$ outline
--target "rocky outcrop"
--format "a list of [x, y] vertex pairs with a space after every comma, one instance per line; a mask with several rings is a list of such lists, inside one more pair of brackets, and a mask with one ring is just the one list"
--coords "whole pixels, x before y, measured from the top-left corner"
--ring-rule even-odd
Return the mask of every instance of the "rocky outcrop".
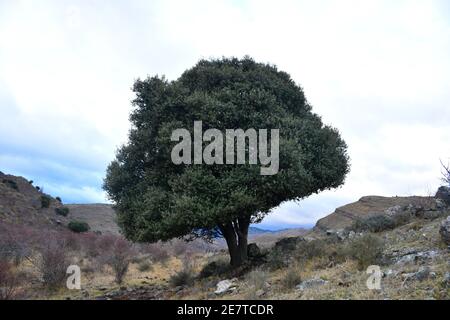
[[255, 243], [249, 243], [247, 249], [247, 254], [250, 259], [253, 259], [261, 257], [261, 251], [257, 244]]
[[450, 206], [450, 187], [446, 186], [441, 186], [438, 190], [435, 196], [436, 198], [441, 200], [448, 206]]
[[439, 232], [443, 241], [448, 245], [450, 245], [450, 216], [449, 216], [441, 223]]
[[418, 197], [414, 196], [410, 197], [392, 197], [370, 196], [366, 196], [357, 201], [338, 208], [331, 214], [319, 220], [314, 228], [315, 231], [324, 232], [328, 230], [335, 230], [344, 229], [350, 227], [355, 220], [368, 218], [374, 216], [380, 215], [393, 216], [400, 214], [406, 211], [410, 211], [414, 215], [418, 215], [422, 212], [433, 210], [436, 210], [437, 205], [433, 198], [427, 197]]
[[284, 238], [276, 242], [274, 246], [274, 250], [279, 250], [277, 251], [285, 252], [292, 251], [296, 249], [299, 243], [306, 241], [303, 237], [287, 237], [289, 238]]
[[436, 278], [436, 273], [431, 271], [431, 268], [427, 266], [421, 266], [417, 272], [410, 273], [406, 273], [402, 274], [403, 279], [403, 284], [404, 286], [406, 282], [411, 281], [423, 281], [430, 278]]

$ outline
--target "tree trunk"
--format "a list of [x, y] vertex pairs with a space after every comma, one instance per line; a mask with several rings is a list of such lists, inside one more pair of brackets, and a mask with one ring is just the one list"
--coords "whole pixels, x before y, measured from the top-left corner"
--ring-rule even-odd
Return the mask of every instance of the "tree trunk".
[[230, 257], [230, 263], [232, 267], [239, 267], [248, 260], [247, 252], [248, 240], [248, 231], [250, 220], [249, 218], [240, 218], [235, 220], [219, 226], [221, 232], [227, 243], [228, 248]]

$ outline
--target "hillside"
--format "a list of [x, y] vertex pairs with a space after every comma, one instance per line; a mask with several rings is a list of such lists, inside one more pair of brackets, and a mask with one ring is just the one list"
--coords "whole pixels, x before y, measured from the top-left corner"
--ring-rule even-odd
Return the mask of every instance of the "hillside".
[[[64, 205], [58, 200], [47, 195], [24, 178], [0, 173], [0, 254], [14, 257], [16, 272], [38, 281], [22, 282], [18, 291], [22, 297], [33, 299], [285, 299], [450, 299], [450, 217], [450, 189], [442, 187], [435, 197], [390, 197], [368, 196], [337, 209], [329, 215], [319, 220], [313, 230], [290, 229], [274, 232], [251, 226], [249, 241], [256, 244], [249, 253], [250, 261], [242, 268], [231, 270], [228, 265], [228, 254], [223, 241], [219, 239], [210, 244], [198, 239], [190, 242], [177, 239], [164, 243], [148, 244], [133, 244], [121, 238], [112, 204], [74, 204]], [[80, 266], [84, 278], [81, 290], [43, 290], [44, 274], [39, 264], [44, 254], [59, 251], [59, 256], [48, 255], [62, 263], [70, 261]], [[98, 268], [108, 265], [118, 250], [129, 265], [123, 281], [118, 284], [111, 268]], [[376, 290], [368, 289], [366, 268], [370, 265], [379, 265], [382, 287]], [[67, 230], [65, 226], [72, 220], [86, 221], [94, 232], [78, 234], [60, 231]], [[68, 216], [57, 215], [56, 208], [69, 208]], [[58, 261], [53, 259], [51, 263], [59, 270]], [[48, 199], [48, 207], [43, 202], [42, 197]]]
[[103, 233], [111, 233], [116, 235], [120, 235], [120, 231], [116, 221], [116, 214], [114, 210], [112, 205], [108, 204], [69, 204], [65, 205], [71, 210], [69, 214], [71, 219], [77, 220], [84, 221], [88, 223], [92, 231], [95, 231]]
[[331, 214], [317, 221], [314, 229], [320, 231], [325, 231], [328, 229], [343, 229], [350, 226], [355, 220], [367, 218], [373, 216], [382, 215], [386, 214], [386, 210], [397, 206], [404, 207], [406, 206], [421, 207], [426, 211], [435, 207], [435, 204], [433, 200], [430, 201], [430, 197], [420, 197], [416, 196], [406, 197], [392, 197], [370, 196], [365, 196], [357, 201], [338, 208]]
[[38, 227], [46, 227], [54, 229], [61, 229], [61, 226], [67, 224], [70, 219], [56, 214], [55, 209], [63, 207], [62, 203], [49, 195], [44, 193], [41, 188], [33, 186], [31, 182], [22, 177], [0, 173], [0, 221]]
[[[69, 222], [74, 220], [87, 222], [92, 232], [108, 233], [119, 235], [120, 231], [116, 221], [116, 214], [112, 204], [107, 204], [98, 203], [90, 204], [63, 204], [51, 196], [42, 192], [41, 187], [35, 186], [23, 177], [5, 174], [0, 172], [0, 221], [8, 222], [17, 224], [34, 225], [51, 228], [61, 228], [67, 225]], [[306, 230], [302, 229], [289, 229], [277, 231], [272, 231], [263, 229], [256, 227], [249, 227], [249, 240], [256, 242], [262, 245], [268, 244], [272, 244], [277, 240], [284, 237], [298, 235], [302, 234]], [[56, 214], [55, 208], [67, 207], [70, 211], [66, 217]], [[50, 203], [49, 208], [42, 208], [41, 201], [42, 196], [50, 198]], [[224, 243], [217, 239], [216, 245], [223, 247]]]
[[[59, 200], [48, 194], [44, 193], [42, 188], [38, 186], [33, 186], [32, 182], [22, 177], [6, 174], [0, 172], [0, 221], [10, 223], [21, 225], [26, 225], [41, 228], [46, 228], [59, 230], [63, 230], [70, 221], [83, 221], [88, 223], [91, 231], [105, 233], [119, 234], [119, 229], [116, 222], [116, 214], [111, 204], [71, 204], [65, 205]], [[69, 209], [67, 216], [57, 214], [56, 209], [65, 207]], [[48, 199], [48, 207], [44, 202]]]

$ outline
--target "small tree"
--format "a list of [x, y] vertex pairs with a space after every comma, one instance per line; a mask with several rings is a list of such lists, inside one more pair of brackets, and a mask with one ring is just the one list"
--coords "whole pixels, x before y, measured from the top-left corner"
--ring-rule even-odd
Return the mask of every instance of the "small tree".
[[[275, 66], [259, 63], [247, 57], [241, 60], [235, 59], [203, 60], [175, 81], [170, 82], [163, 78], [156, 77], [135, 81], [134, 88], [136, 98], [133, 103], [135, 108], [130, 117], [132, 125], [128, 144], [119, 149], [115, 160], [109, 165], [104, 183], [104, 188], [117, 207], [119, 223], [126, 237], [135, 241], [146, 242], [165, 241], [176, 237], [203, 238], [208, 240], [223, 235], [228, 246], [231, 265], [238, 266], [247, 261], [248, 228], [251, 223], [258, 223], [275, 207], [285, 201], [302, 199], [312, 194], [342, 185], [349, 169], [346, 145], [335, 128], [323, 124], [320, 117], [314, 113], [302, 90], [287, 73], [278, 70]], [[200, 119], [205, 129], [216, 129], [223, 133], [228, 129], [279, 129], [279, 173], [272, 175], [261, 175], [259, 166], [248, 164], [216, 164], [204, 165], [173, 164], [170, 152], [176, 143], [171, 140], [173, 129], [186, 128], [192, 136], [194, 122]], [[244, 136], [244, 144], [248, 151], [249, 147]]]
[[126, 240], [120, 237], [118, 237], [108, 252], [105, 252], [103, 258], [105, 263], [109, 265], [113, 270], [115, 276], [115, 280], [117, 284], [121, 284], [128, 270], [129, 265], [134, 252], [132, 244]]
[[366, 268], [370, 265], [377, 264], [379, 263], [383, 253], [385, 245], [382, 239], [374, 235], [370, 234], [365, 234], [362, 236], [357, 238], [350, 242], [347, 249], [349, 256], [357, 261], [359, 270], [362, 270]]
[[66, 270], [70, 263], [68, 257], [66, 244], [63, 238], [52, 232], [49, 232], [43, 235], [37, 246], [37, 250], [39, 255], [33, 262], [41, 274], [43, 282], [45, 285], [52, 289], [56, 288], [61, 285], [62, 285], [66, 277]]

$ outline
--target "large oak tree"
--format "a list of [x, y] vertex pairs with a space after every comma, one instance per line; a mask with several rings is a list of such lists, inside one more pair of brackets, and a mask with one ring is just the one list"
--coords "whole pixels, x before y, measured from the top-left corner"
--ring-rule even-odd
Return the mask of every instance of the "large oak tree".
[[[313, 113], [300, 86], [295, 83], [287, 73], [278, 70], [275, 66], [259, 63], [250, 58], [239, 59], [202, 60], [173, 82], [157, 76], [135, 81], [133, 90], [136, 94], [130, 119], [132, 127], [129, 133], [129, 141], [118, 150], [115, 160], [109, 165], [103, 186], [117, 207], [119, 224], [127, 238], [141, 242], [152, 242], [179, 237], [212, 239], [218, 235], [223, 236], [227, 243], [231, 259], [230, 264], [237, 267], [247, 260], [248, 229], [250, 224], [259, 222], [275, 207], [285, 201], [302, 199], [312, 194], [342, 185], [349, 168], [346, 145], [335, 128], [323, 124], [320, 117]], [[171, 141], [171, 133], [178, 128], [186, 128], [192, 132], [194, 120], [203, 122], [203, 129], [215, 128], [225, 132], [225, 129], [279, 129], [280, 142], [279, 151], [279, 172], [274, 175], [260, 175], [260, 165], [243, 164], [201, 164], [174, 164], [171, 159], [171, 150], [178, 143]]]

